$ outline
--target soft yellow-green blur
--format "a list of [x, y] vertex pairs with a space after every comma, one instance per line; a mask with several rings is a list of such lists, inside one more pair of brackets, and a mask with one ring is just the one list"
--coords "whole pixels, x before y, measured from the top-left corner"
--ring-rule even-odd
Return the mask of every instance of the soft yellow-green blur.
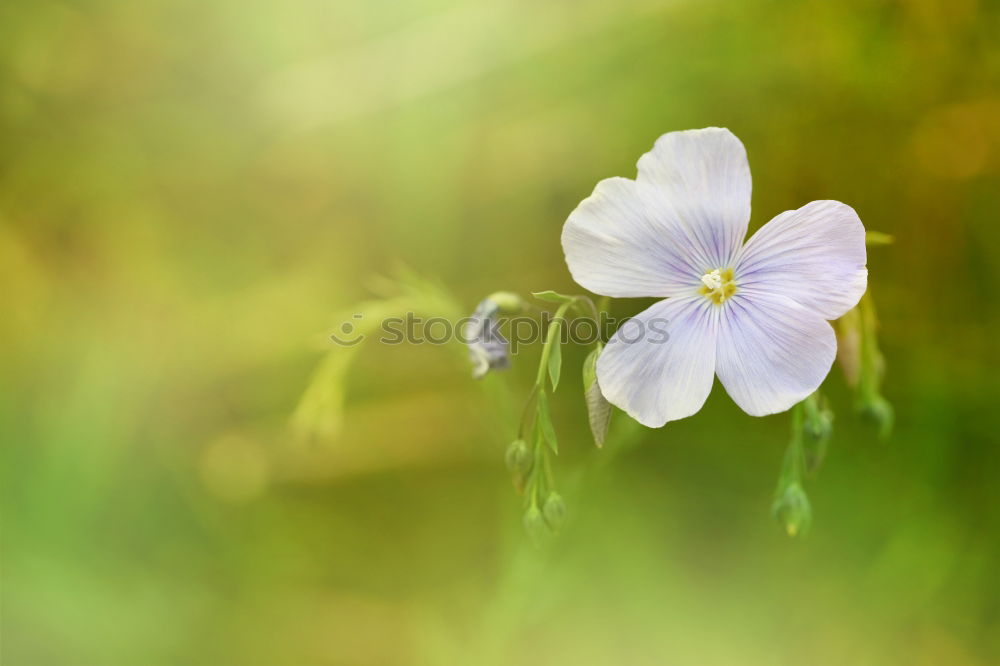
[[[977, 665], [1000, 664], [1000, 450], [997, 402], [1000, 199], [1000, 5], [989, 0], [797, 1], [264, 0], [17, 0], [0, 4], [0, 418], [3, 505], [0, 658], [4, 666], [574, 665]], [[459, 317], [494, 290], [577, 292], [563, 262], [558, 234], [567, 215], [602, 177], [635, 175], [635, 161], [663, 131], [728, 126], [747, 146], [754, 179], [752, 228], [813, 199], [838, 199], [856, 207], [868, 228], [896, 236], [894, 245], [870, 248], [869, 267], [888, 370], [883, 391], [896, 408], [896, 431], [884, 442], [858, 416], [838, 368], [826, 385], [837, 420], [827, 462], [806, 485], [815, 515], [810, 534], [791, 540], [768, 513], [790, 425], [787, 415], [751, 419], [717, 386], [702, 413], [659, 430], [636, 429], [633, 445], [614, 456], [612, 442], [628, 425], [619, 412], [604, 452], [590, 439], [579, 372], [587, 349], [565, 348], [562, 384], [550, 401], [561, 447], [556, 473], [568, 507], [567, 527], [541, 551], [528, 544], [503, 456], [539, 361], [537, 344], [515, 357], [513, 370], [475, 382], [460, 346], [365, 344], [331, 357], [329, 335], [363, 309], [364, 326], [404, 311]], [[614, 301], [616, 315], [637, 313], [647, 301]]]

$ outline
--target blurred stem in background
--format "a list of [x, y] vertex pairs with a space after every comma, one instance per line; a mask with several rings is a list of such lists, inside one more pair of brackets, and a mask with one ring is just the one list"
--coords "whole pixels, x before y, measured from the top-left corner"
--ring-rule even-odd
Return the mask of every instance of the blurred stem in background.
[[[858, 341], [858, 370], [855, 383], [856, 393], [856, 408], [865, 417], [877, 425], [880, 435], [884, 440], [891, 433], [894, 421], [894, 411], [891, 405], [880, 392], [885, 370], [885, 361], [878, 342], [878, 333], [879, 325], [873, 296], [870, 287], [865, 293], [857, 307], [853, 311], [854, 317], [849, 320], [848, 325], [856, 327]], [[866, 239], [869, 247], [890, 245], [895, 241], [891, 235], [879, 232], [869, 231]]]
[[[376, 279], [372, 286], [379, 298], [364, 301], [334, 317], [340, 327], [340, 333], [347, 333], [352, 340], [360, 340], [355, 344], [334, 346], [325, 354], [293, 412], [290, 424], [298, 442], [312, 442], [327, 445], [335, 439], [342, 427], [348, 373], [357, 354], [365, 345], [360, 339], [374, 337], [388, 318], [404, 318], [410, 314], [425, 317], [441, 317], [456, 323], [464, 314], [454, 296], [442, 286], [404, 267], [397, 270], [395, 277], [381, 277]], [[510, 405], [507, 386], [499, 382], [483, 382], [483, 387], [493, 405]], [[461, 363], [465, 362], [465, 348], [453, 341], [447, 345], [462, 355]]]
[[894, 420], [894, 411], [891, 405], [881, 393], [881, 385], [885, 370], [884, 357], [879, 349], [877, 336], [878, 322], [874, 301], [869, 290], [864, 295], [859, 305], [859, 312], [861, 339], [861, 356], [859, 382], [857, 388], [857, 408], [862, 415], [876, 424], [881, 438], [886, 439], [891, 432]]

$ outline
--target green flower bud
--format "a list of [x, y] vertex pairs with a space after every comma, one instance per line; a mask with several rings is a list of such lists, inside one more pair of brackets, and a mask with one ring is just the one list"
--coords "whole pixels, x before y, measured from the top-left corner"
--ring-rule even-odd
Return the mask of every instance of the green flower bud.
[[876, 394], [869, 397], [862, 402], [859, 409], [863, 417], [875, 424], [878, 428], [879, 436], [883, 438], [887, 437], [891, 433], [894, 422], [894, 410], [891, 404], [881, 395]]
[[517, 439], [510, 444], [506, 450], [505, 459], [507, 468], [513, 473], [523, 475], [527, 474], [532, 465], [533, 459], [532, 453], [526, 443], [523, 439]]
[[810, 525], [812, 516], [810, 503], [804, 490], [798, 482], [792, 482], [777, 496], [772, 507], [772, 512], [774, 516], [784, 527], [789, 536], [793, 536], [806, 533]]
[[502, 291], [493, 293], [486, 299], [495, 303], [501, 313], [510, 314], [521, 312], [524, 308], [524, 302], [518, 294], [511, 292]]
[[553, 491], [549, 493], [543, 507], [543, 513], [545, 520], [555, 533], [561, 528], [565, 521], [566, 509], [564, 500], [559, 494]]
[[525, 513], [523, 519], [523, 525], [530, 539], [538, 546], [542, 543], [549, 537], [551, 533], [542, 512], [536, 505], [532, 504]]
[[833, 421], [833, 413], [828, 409], [817, 409], [814, 413], [808, 414], [804, 424], [804, 434], [811, 440], [819, 441], [828, 439], [832, 433]]

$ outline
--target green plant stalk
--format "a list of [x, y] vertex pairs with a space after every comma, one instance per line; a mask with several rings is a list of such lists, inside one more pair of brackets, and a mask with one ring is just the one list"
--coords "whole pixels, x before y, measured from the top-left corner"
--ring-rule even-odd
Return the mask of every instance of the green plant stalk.
[[803, 446], [803, 428], [805, 401], [793, 405], [791, 412], [792, 430], [790, 442], [786, 452], [779, 484], [779, 494], [791, 482], [802, 482], [805, 468], [805, 460]]
[[[546, 392], [549, 361], [554, 345], [561, 344], [560, 336], [563, 319], [570, 308], [575, 308], [580, 314], [593, 316], [597, 326], [600, 321], [600, 311], [592, 299], [586, 296], [571, 296], [557, 308], [543, 344], [536, 377], [523, 410], [517, 436], [530, 442], [533, 455], [533, 463], [525, 487], [525, 500], [526, 510], [541, 508], [542, 500], [546, 493], [554, 490], [555, 481], [552, 463], [550, 457], [550, 449], [545, 440], [535, 410], [540, 395]], [[606, 309], [607, 299], [602, 299], [602, 309]]]
[[527, 494], [527, 508], [538, 507], [545, 487], [551, 490], [554, 486], [554, 476], [547, 446], [541, 433], [537, 418], [531, 416], [539, 394], [545, 391], [549, 360], [554, 344], [560, 344], [559, 336], [563, 319], [570, 307], [580, 308], [581, 302], [586, 302], [597, 317], [596, 308], [591, 299], [584, 297], [575, 297], [561, 304], [554, 314], [553, 322], [548, 331], [542, 349], [535, 381], [524, 409], [518, 434], [522, 437], [526, 430], [530, 432], [534, 464], [528, 481]]
[[574, 300], [565, 302], [557, 309], [553, 318], [553, 322], [549, 329], [543, 346], [542, 353], [536, 377], [535, 388], [540, 390], [544, 385], [545, 379], [548, 367], [548, 363], [553, 343], [558, 339], [561, 326], [561, 321], [569, 307], [576, 302], [576, 297]]

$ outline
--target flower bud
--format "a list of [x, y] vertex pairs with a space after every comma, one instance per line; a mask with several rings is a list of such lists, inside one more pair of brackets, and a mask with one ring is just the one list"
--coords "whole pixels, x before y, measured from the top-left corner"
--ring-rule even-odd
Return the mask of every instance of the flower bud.
[[883, 438], [887, 437], [891, 433], [894, 422], [894, 410], [891, 404], [882, 396], [878, 394], [874, 394], [863, 400], [859, 408], [863, 417], [875, 424], [878, 428], [879, 436]]
[[521, 475], [526, 475], [532, 466], [533, 458], [532, 453], [526, 443], [523, 439], [517, 439], [510, 444], [506, 450], [505, 459], [507, 468], [513, 473]]
[[804, 432], [808, 438], [817, 441], [825, 440], [829, 438], [832, 433], [833, 419], [832, 411], [822, 408], [804, 422]]
[[550, 530], [546, 522], [542, 512], [536, 505], [532, 504], [525, 513], [523, 519], [523, 525], [530, 539], [537, 545], [543, 543], [550, 534]]
[[512, 292], [500, 291], [492, 294], [485, 299], [495, 304], [500, 312], [506, 314], [512, 314], [520, 312], [524, 309], [524, 303], [520, 296]]
[[480, 302], [472, 316], [467, 321], [464, 333], [470, 360], [473, 366], [473, 377], [479, 379], [485, 376], [490, 370], [507, 368], [510, 363], [507, 341], [500, 332], [498, 315], [501, 308], [491, 297]]
[[561, 528], [565, 521], [566, 509], [564, 500], [559, 494], [553, 491], [549, 493], [543, 507], [543, 513], [545, 520], [551, 529], [556, 532]]
[[803, 488], [796, 480], [787, 485], [781, 493], [776, 498], [772, 508], [773, 515], [784, 527], [788, 535], [793, 537], [807, 532], [810, 524], [812, 515], [810, 502]]

